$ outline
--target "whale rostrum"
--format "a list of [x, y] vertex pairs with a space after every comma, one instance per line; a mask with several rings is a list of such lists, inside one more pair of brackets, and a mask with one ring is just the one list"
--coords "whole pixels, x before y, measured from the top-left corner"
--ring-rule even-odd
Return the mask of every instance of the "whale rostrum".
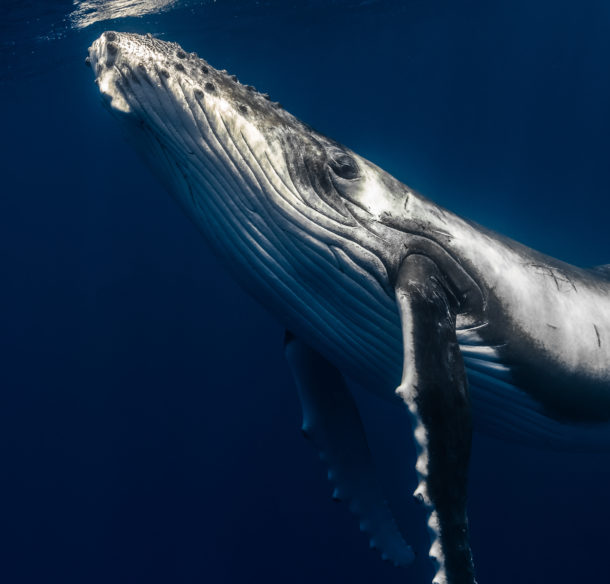
[[335, 497], [346, 501], [360, 518], [361, 527], [386, 559], [403, 566], [414, 559], [386, 504], [360, 417], [346, 378], [408, 409], [417, 453], [415, 468], [419, 482], [414, 495], [427, 511], [435, 584], [473, 584], [475, 580], [466, 513], [468, 467], [473, 426], [556, 448], [606, 448], [610, 443], [610, 272], [609, 268], [582, 269], [547, 256], [460, 217], [439, 206], [349, 149], [307, 126], [263, 94], [177, 45], [146, 35], [106, 32], [90, 46], [88, 59], [105, 102], [130, 139], [237, 280], [287, 328], [285, 352], [293, 372], [303, 408], [303, 430], [319, 450], [336, 488]]

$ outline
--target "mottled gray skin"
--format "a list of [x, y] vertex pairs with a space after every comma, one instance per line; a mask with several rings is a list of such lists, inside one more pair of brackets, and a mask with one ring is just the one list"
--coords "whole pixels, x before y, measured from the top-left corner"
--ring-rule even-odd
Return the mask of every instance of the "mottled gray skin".
[[[532, 400], [522, 407], [561, 421], [590, 423], [610, 420], [610, 282], [606, 272], [577, 268], [544, 255], [461, 218], [431, 202], [357, 154], [311, 129], [264, 96], [180, 47], [148, 36], [106, 33], [91, 46], [89, 60], [111, 111], [120, 118], [135, 144], [237, 279], [297, 336], [345, 374], [381, 395], [394, 400], [396, 387], [413, 415], [415, 438], [421, 450], [418, 465], [424, 500], [438, 525], [431, 527], [441, 551], [432, 554], [440, 567], [434, 582], [451, 584], [474, 583], [468, 543], [464, 488], [470, 448], [469, 379], [474, 411], [485, 417], [487, 399], [505, 403], [509, 412], [517, 393]], [[440, 364], [432, 375], [432, 363]]]

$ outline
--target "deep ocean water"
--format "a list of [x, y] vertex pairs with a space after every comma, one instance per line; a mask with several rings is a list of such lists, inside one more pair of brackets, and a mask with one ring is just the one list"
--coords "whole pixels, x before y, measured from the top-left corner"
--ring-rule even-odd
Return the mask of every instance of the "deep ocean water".
[[[585, 266], [610, 262], [610, 7], [601, 0], [581, 6], [562, 1], [335, 1], [95, 2], [5, 0], [0, 6], [0, 94], [3, 128], [0, 162], [0, 253], [3, 278], [0, 290], [0, 581], [4, 583], [244, 583], [429, 583], [432, 573], [422, 512], [413, 508], [413, 449], [406, 417], [373, 397], [358, 393], [392, 504], [420, 558], [414, 568], [396, 569], [380, 561], [344, 505], [333, 503], [325, 469], [301, 434], [298, 399], [282, 353], [283, 330], [228, 277], [193, 227], [122, 138], [118, 125], [104, 110], [91, 71], [83, 65], [88, 45], [105, 29], [158, 34], [269, 93], [298, 117], [368, 158], [445, 207], [562, 260]], [[476, 434], [471, 466], [470, 511], [473, 550], [480, 584], [610, 582], [606, 563], [610, 514], [610, 454], [551, 453]]]

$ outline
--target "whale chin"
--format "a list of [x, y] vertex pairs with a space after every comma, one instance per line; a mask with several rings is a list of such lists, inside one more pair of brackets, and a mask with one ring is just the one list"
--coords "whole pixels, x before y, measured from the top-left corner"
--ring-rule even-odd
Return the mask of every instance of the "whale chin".
[[[372, 180], [376, 179], [373, 167], [345, 148], [310, 129], [263, 94], [175, 44], [140, 35], [106, 31], [89, 48], [89, 60], [106, 104], [142, 157], [201, 232], [210, 247], [242, 286], [287, 326], [314, 345], [323, 347], [334, 362], [350, 371], [379, 394], [391, 398], [400, 374], [400, 325], [381, 252], [386, 248], [372, 233], [360, 230], [361, 219], [354, 219], [355, 208], [348, 208], [343, 196], [360, 169]], [[349, 301], [340, 300], [344, 290], [350, 290]]]

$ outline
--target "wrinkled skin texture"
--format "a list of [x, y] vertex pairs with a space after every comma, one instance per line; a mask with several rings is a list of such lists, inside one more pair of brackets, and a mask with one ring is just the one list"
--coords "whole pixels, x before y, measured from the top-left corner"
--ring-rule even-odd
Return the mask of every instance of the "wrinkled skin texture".
[[607, 272], [582, 269], [555, 260], [461, 218], [431, 202], [357, 154], [303, 124], [265, 96], [176, 45], [147, 36], [107, 32], [90, 47], [89, 61], [106, 104], [121, 122], [131, 140], [236, 278], [308, 347], [335, 368], [385, 398], [396, 400], [396, 388], [412, 415], [415, 441], [420, 450], [417, 466], [421, 489], [416, 492], [428, 508], [438, 584], [474, 583], [467, 532], [465, 483], [469, 456], [471, 418], [555, 445], [610, 441], [610, 432], [593, 425], [610, 420], [610, 283]]

